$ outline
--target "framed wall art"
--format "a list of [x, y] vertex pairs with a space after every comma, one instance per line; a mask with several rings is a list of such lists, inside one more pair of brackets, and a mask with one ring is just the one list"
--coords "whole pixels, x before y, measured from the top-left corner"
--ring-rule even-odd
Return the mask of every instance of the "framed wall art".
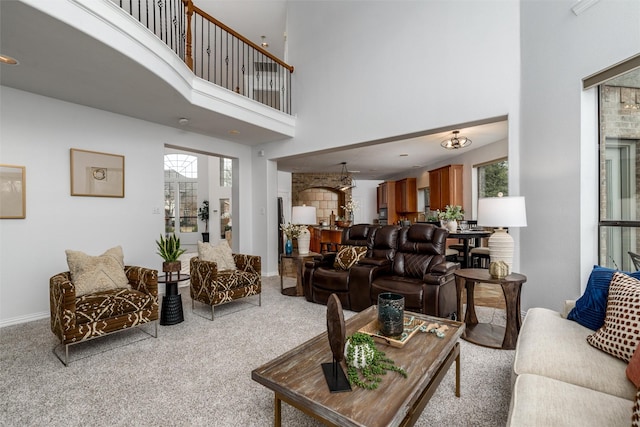
[[22, 219], [26, 218], [26, 189], [25, 176], [26, 174], [24, 166], [19, 166], [0, 164], [0, 219]]
[[71, 196], [114, 197], [124, 198], [124, 156], [77, 149], [70, 149], [71, 163]]

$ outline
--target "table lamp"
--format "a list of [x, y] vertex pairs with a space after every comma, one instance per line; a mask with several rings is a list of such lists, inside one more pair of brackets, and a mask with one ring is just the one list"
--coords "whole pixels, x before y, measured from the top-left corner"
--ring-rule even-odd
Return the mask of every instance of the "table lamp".
[[498, 197], [486, 198], [482, 198], [478, 200], [478, 215], [477, 220], [479, 226], [492, 227], [498, 227], [489, 239], [490, 271], [492, 271], [491, 264], [503, 261], [508, 267], [507, 274], [511, 274], [514, 249], [514, 241], [504, 228], [517, 227], [525, 227], [527, 223], [526, 219], [525, 198], [520, 196], [506, 197], [502, 197], [502, 193], [498, 193]]
[[309, 253], [310, 239], [310, 233], [306, 225], [313, 225], [317, 223], [316, 212], [316, 207], [303, 205], [301, 206], [294, 206], [292, 209], [292, 217], [291, 222], [292, 224], [301, 225], [300, 235], [298, 237], [298, 254], [304, 255]]

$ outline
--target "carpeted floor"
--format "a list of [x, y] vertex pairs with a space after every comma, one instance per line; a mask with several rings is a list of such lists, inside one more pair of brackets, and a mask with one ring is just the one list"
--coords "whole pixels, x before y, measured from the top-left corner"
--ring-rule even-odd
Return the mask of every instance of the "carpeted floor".
[[[65, 368], [50, 350], [58, 343], [50, 328], [48, 319], [0, 329], [0, 425], [7, 426], [205, 426], [273, 426], [273, 393], [251, 379], [251, 370], [326, 330], [326, 307], [308, 302], [302, 297], [289, 297], [279, 294], [279, 277], [263, 279], [262, 307], [258, 307], [257, 296], [216, 308], [216, 320], [212, 322], [192, 314], [187, 288], [181, 288], [186, 321], [175, 326], [159, 326], [158, 339], [148, 338], [142, 331], [132, 330], [71, 347], [71, 365]], [[462, 377], [460, 398], [455, 398], [455, 370], [453, 365], [418, 421], [416, 426], [496, 426], [506, 424], [510, 395], [510, 372], [514, 352], [488, 349], [461, 341]], [[322, 424], [283, 403], [283, 426], [318, 426]], [[479, 307], [478, 312], [481, 321], [504, 322], [504, 311]], [[286, 278], [286, 286], [294, 286], [294, 279]], [[196, 308], [206, 312], [207, 308], [198, 304]], [[354, 313], [344, 312], [347, 319]]]

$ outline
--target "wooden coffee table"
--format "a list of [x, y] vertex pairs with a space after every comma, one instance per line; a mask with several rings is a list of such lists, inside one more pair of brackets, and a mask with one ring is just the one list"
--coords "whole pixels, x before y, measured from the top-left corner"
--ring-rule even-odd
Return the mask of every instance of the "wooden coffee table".
[[[332, 355], [326, 332], [315, 337], [290, 351], [252, 371], [252, 379], [275, 392], [274, 423], [276, 427], [281, 425], [281, 402], [283, 401], [328, 425], [351, 426], [410, 426], [414, 424], [453, 362], [456, 361], [456, 396], [460, 396], [460, 350], [458, 341], [465, 328], [463, 323], [413, 313], [405, 312], [429, 323], [436, 322], [450, 326], [444, 338], [439, 338], [431, 333], [417, 332], [401, 349], [378, 343], [378, 347], [399, 366], [404, 368], [409, 375], [406, 379], [394, 372], [387, 372], [377, 390], [364, 390], [354, 386], [351, 392], [330, 393], [321, 367], [322, 363], [332, 362]], [[377, 318], [377, 307], [373, 306], [346, 320], [347, 337]]]

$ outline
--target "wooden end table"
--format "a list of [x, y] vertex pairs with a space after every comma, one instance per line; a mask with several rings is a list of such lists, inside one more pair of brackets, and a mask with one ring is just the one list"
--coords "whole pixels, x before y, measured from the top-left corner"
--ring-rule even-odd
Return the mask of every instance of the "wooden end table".
[[[467, 304], [465, 318], [466, 330], [462, 337], [467, 341], [486, 347], [500, 349], [515, 349], [519, 331], [521, 326], [521, 286], [527, 280], [526, 276], [514, 272], [503, 278], [492, 278], [487, 269], [461, 269], [455, 271], [458, 315], [462, 312], [462, 290], [466, 288], [466, 296]], [[476, 283], [484, 283], [500, 285], [504, 293], [506, 308], [506, 327], [489, 323], [479, 323], [476, 315], [474, 301], [474, 289]]]
[[[309, 251], [307, 254], [300, 254], [295, 251], [290, 254], [280, 253], [279, 268], [281, 291], [282, 295], [293, 296], [304, 296], [303, 286], [302, 285], [303, 267], [305, 260], [321, 254]], [[296, 271], [297, 281], [295, 287], [283, 288], [283, 259], [292, 259], [296, 266]]]

